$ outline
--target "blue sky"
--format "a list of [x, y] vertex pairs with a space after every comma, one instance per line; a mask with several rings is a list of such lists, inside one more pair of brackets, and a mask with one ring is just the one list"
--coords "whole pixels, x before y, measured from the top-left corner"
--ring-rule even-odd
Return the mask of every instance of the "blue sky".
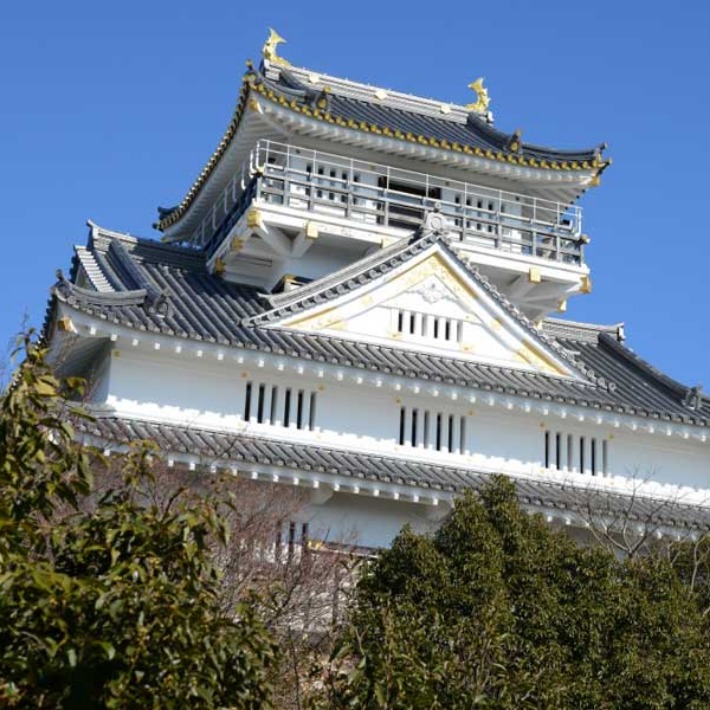
[[524, 140], [560, 147], [586, 147], [607, 140], [614, 163], [598, 188], [584, 196], [585, 228], [593, 240], [587, 252], [594, 282], [594, 293], [570, 301], [567, 317], [600, 323], [625, 322], [630, 346], [656, 366], [688, 384], [703, 383], [710, 389], [710, 317], [706, 274], [710, 263], [710, 233], [704, 212], [709, 206], [710, 136], [707, 121], [710, 62], [710, 10], [705, 2], [662, 3], [597, 0], [590, 4], [552, 1], [427, 4], [392, 2], [377, 5], [312, 2], [141, 2], [101, 3], [78, 0], [9, 4], [0, 11], [0, 201], [4, 214], [2, 226], [0, 345], [12, 338], [26, 313], [31, 323], [40, 326], [56, 268], [69, 269], [73, 243], [85, 243], [87, 218], [109, 228], [151, 237], [156, 206], [177, 204], [214, 148], [231, 116], [246, 58], [257, 59], [270, 25], [289, 40], [281, 53], [297, 65], [459, 104], [472, 100], [466, 84], [485, 75], [498, 127], [506, 131], [522, 127]]

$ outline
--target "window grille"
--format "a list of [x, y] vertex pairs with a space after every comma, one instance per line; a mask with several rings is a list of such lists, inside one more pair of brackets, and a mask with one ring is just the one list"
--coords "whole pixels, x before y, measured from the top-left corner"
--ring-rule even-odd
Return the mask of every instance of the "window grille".
[[287, 387], [283, 388], [276, 385], [247, 381], [245, 388], [244, 420], [259, 423], [288, 427], [292, 427], [303, 430], [315, 430], [316, 426], [317, 402], [317, 392], [298, 388]]
[[594, 475], [607, 475], [609, 471], [609, 443], [607, 439], [582, 435], [567, 434], [545, 430], [544, 435], [544, 468], [554, 468], [558, 470]]
[[396, 309], [394, 317], [396, 332], [417, 338], [427, 338], [452, 343], [461, 343], [463, 338], [464, 322], [459, 319], [442, 316], [438, 316], [421, 312], [402, 309]]
[[419, 447], [451, 453], [465, 453], [467, 449], [467, 435], [466, 416], [450, 414], [413, 407], [401, 406], [399, 416], [399, 434], [398, 441], [400, 445], [405, 446]]

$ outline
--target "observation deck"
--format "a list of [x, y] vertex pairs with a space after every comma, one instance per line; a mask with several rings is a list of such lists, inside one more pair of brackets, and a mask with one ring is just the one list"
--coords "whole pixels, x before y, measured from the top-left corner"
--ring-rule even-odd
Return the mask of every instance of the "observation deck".
[[245, 257], [271, 261], [270, 277], [276, 275], [277, 263], [299, 276], [298, 264], [316, 241], [360, 257], [366, 250], [392, 243], [418, 228], [428, 211], [438, 208], [446, 220], [451, 244], [531, 317], [536, 319], [552, 310], [564, 310], [567, 296], [590, 290], [589, 271], [584, 262], [584, 248], [588, 238], [582, 234], [582, 209], [576, 205], [567, 205], [536, 197], [287, 144], [260, 139], [193, 233], [190, 241], [205, 250], [211, 261], [227, 271]]

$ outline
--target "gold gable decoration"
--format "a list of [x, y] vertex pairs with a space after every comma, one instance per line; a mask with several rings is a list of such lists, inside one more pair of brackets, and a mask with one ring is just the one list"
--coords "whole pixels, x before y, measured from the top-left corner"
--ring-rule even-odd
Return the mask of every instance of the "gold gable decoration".
[[[434, 252], [422, 260], [406, 266], [394, 276], [386, 275], [375, 289], [358, 295], [355, 291], [338, 303], [338, 299], [310, 307], [302, 312], [286, 316], [278, 325], [283, 328], [291, 328], [304, 332], [320, 332], [337, 331], [340, 336], [358, 340], [369, 335], [391, 340], [393, 345], [401, 347], [403, 333], [396, 331], [369, 333], [363, 316], [372, 308], [412, 309], [396, 304], [396, 299], [403, 294], [415, 292], [421, 293], [427, 280], [435, 278], [452, 297], [465, 304], [467, 314], [453, 317], [476, 327], [475, 342], [468, 340], [447, 343], [444, 348], [450, 351], [450, 356], [457, 357], [464, 355], [501, 367], [520, 367], [544, 374], [565, 377], [572, 376], [572, 372], [547, 349], [544, 343], [538, 343], [528, 334], [513, 334], [509, 315], [493, 313], [486, 305], [490, 297], [475, 289], [471, 281], [453, 270], [442, 254]], [[437, 347], [436, 343], [428, 342], [428, 347]]]
[[284, 58], [279, 56], [277, 52], [278, 45], [282, 43], [286, 43], [286, 40], [273, 29], [270, 28], [270, 33], [268, 38], [262, 49], [262, 55], [265, 60], [273, 64], [284, 66], [290, 66], [290, 63]]
[[484, 114], [488, 111], [490, 103], [490, 98], [487, 89], [483, 86], [484, 78], [480, 77], [467, 86], [477, 94], [477, 102], [466, 105], [466, 109], [472, 111], [479, 113]]

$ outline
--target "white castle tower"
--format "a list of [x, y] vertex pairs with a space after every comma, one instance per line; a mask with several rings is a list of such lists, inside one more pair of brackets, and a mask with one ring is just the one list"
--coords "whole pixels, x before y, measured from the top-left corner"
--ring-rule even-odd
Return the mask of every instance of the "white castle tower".
[[158, 210], [162, 242], [132, 237], [91, 224], [87, 247], [77, 247], [71, 274], [54, 287], [45, 333], [61, 356], [63, 370], [89, 378], [94, 421], [81, 426], [85, 440], [108, 450], [123, 448], [130, 439], [154, 438], [170, 464], [309, 488], [311, 500], [300, 521], [314, 538], [353, 539], [368, 547], [386, 546], [406, 521], [419, 530], [435, 527], [462, 489], [479, 487], [495, 472], [514, 480], [522, 505], [583, 536], [591, 516], [611, 526], [621, 519], [661, 535], [697, 534], [710, 528], [710, 403], [699, 391], [671, 380], [624, 347], [622, 325], [602, 326], [548, 318], [550, 313], [564, 311], [569, 298], [592, 291], [578, 198], [598, 181], [608, 164], [603, 147], [568, 152], [534, 145], [495, 129], [482, 79], [471, 84], [477, 100], [466, 107], [416, 97], [293, 67], [275, 51], [282, 39], [272, 30], [259, 68], [248, 65], [234, 116], [212, 156], [177, 208]]

